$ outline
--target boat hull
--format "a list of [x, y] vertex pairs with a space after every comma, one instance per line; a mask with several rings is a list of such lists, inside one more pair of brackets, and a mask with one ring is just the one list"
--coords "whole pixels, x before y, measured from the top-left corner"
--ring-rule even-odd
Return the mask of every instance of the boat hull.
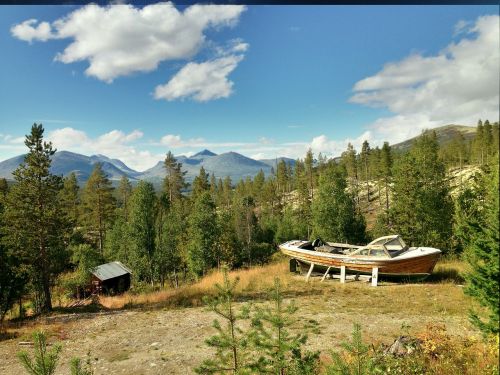
[[292, 248], [284, 246], [280, 246], [281, 252], [290, 257], [295, 259], [301, 264], [309, 265], [313, 262], [316, 270], [325, 272], [328, 267], [336, 269], [340, 269], [341, 266], [345, 266], [346, 270], [352, 273], [371, 274], [373, 268], [377, 267], [379, 275], [397, 277], [417, 277], [430, 275], [440, 256], [440, 251], [432, 252], [422, 252], [422, 255], [417, 255], [411, 257], [372, 259], [352, 257], [348, 255], [332, 254], [323, 253], [315, 251], [299, 249], [296, 250]]

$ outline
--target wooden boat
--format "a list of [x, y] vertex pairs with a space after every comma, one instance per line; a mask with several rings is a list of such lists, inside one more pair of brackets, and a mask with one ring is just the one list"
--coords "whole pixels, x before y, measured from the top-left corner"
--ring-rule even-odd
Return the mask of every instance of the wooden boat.
[[382, 276], [413, 277], [425, 277], [431, 273], [441, 254], [439, 249], [427, 247], [408, 247], [399, 235], [392, 235], [378, 238], [365, 246], [360, 246], [336, 243], [324, 243], [319, 239], [312, 242], [308, 241], [294, 240], [279, 245], [281, 252], [290, 257], [297, 260], [301, 266], [313, 266], [318, 271], [330, 268], [338, 269], [342, 266], [351, 273], [364, 274], [372, 274], [373, 268], [378, 268], [378, 274]]

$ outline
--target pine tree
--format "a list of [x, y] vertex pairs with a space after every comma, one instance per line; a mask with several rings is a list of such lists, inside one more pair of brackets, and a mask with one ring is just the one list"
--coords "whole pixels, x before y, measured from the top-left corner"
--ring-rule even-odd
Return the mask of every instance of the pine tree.
[[391, 149], [388, 142], [384, 142], [383, 146], [381, 150], [381, 174], [383, 178], [384, 182], [385, 197], [386, 205], [386, 213], [388, 212], [390, 207], [389, 196], [389, 184], [391, 179], [392, 173], [392, 169], [393, 161]]
[[356, 213], [355, 205], [353, 199], [346, 191], [346, 183], [345, 178], [340, 169], [332, 166], [323, 172], [319, 179], [318, 190], [315, 200], [312, 207], [313, 217], [313, 236], [321, 238], [325, 240], [340, 242], [353, 242], [358, 243], [364, 241], [365, 237], [365, 224], [363, 218]]
[[361, 326], [356, 322], [353, 329], [351, 341], [347, 341], [340, 343], [343, 349], [351, 360], [347, 360], [340, 354], [336, 352], [332, 352], [332, 359], [333, 363], [326, 368], [326, 375], [358, 375], [371, 374], [374, 369], [374, 362], [369, 356], [369, 346], [362, 341]]
[[36, 310], [47, 312], [52, 309], [50, 288], [54, 275], [60, 272], [66, 256], [64, 240], [69, 228], [58, 197], [62, 187], [62, 178], [50, 173], [51, 157], [55, 152], [50, 142], [43, 142], [43, 136], [44, 130], [42, 125], [33, 124], [29, 135], [26, 136], [25, 145], [30, 149], [23, 162], [13, 173], [16, 182], [9, 191], [5, 200], [5, 209], [3, 222], [5, 226], [4, 239], [5, 246], [14, 251], [21, 261], [29, 271], [29, 275], [32, 283], [35, 287]]
[[121, 209], [121, 213], [125, 221], [128, 221], [129, 211], [130, 199], [132, 192], [132, 186], [127, 176], [123, 175], [120, 180], [119, 185], [117, 191], [117, 206]]
[[369, 184], [370, 176], [369, 159], [371, 154], [371, 150], [368, 141], [365, 140], [362, 145], [362, 149], [360, 155], [360, 161], [362, 165], [364, 172], [364, 177], [366, 185], [367, 193], [367, 205], [369, 208], [370, 202], [370, 186]]
[[87, 234], [97, 246], [100, 251], [103, 252], [105, 234], [111, 225], [114, 217], [115, 205], [115, 199], [113, 195], [114, 188], [102, 169], [102, 163], [96, 163], [92, 172], [84, 188], [82, 198], [83, 211], [82, 218], [84, 224], [87, 230]]
[[218, 232], [217, 224], [215, 219], [216, 215], [216, 208], [209, 192], [206, 191], [199, 194], [196, 198], [188, 220], [188, 233], [189, 241], [187, 246], [189, 257], [188, 262], [190, 270], [194, 276], [200, 276], [204, 274], [210, 269], [216, 265], [215, 255]]
[[178, 199], [182, 196], [182, 190], [187, 187], [185, 180], [186, 171], [182, 171], [182, 163], [178, 162], [171, 152], [169, 151], [166, 156], [164, 163], [164, 167], [166, 171], [166, 175], [164, 181], [164, 190], [167, 194], [170, 203]]
[[46, 335], [42, 332], [33, 332], [34, 350], [34, 356], [32, 359], [27, 351], [18, 352], [17, 355], [20, 361], [30, 375], [52, 375], [55, 373], [60, 353], [62, 349], [61, 345], [56, 344], [49, 350], [47, 350], [47, 340]]
[[248, 346], [248, 341], [246, 335], [237, 325], [240, 320], [248, 318], [248, 309], [244, 308], [241, 312], [237, 312], [234, 305], [235, 289], [239, 279], [230, 280], [228, 274], [227, 269], [223, 269], [223, 283], [215, 285], [217, 293], [215, 297], [211, 298], [205, 298], [205, 301], [208, 305], [209, 309], [215, 313], [227, 323], [223, 327], [218, 319], [214, 320], [213, 327], [217, 330], [217, 334], [206, 340], [207, 345], [216, 349], [214, 359], [205, 360], [195, 371], [199, 374], [221, 374], [228, 373], [236, 375], [250, 374]]
[[[301, 333], [295, 334], [291, 334], [289, 330], [292, 325], [296, 322], [294, 315], [298, 308], [292, 303], [285, 305], [283, 298], [281, 284], [279, 278], [275, 278], [274, 287], [270, 293], [269, 298], [272, 302], [273, 306], [257, 307], [256, 312], [252, 319], [252, 331], [250, 334], [250, 338], [259, 355], [258, 359], [253, 365], [258, 373], [268, 373], [280, 375], [289, 374], [293, 373], [299, 363], [303, 366], [305, 361], [311, 362], [313, 369], [318, 358], [317, 354], [309, 355], [303, 358], [300, 350], [307, 340], [307, 335]], [[304, 375], [307, 372], [301, 371], [300, 374]]]
[[352, 144], [348, 142], [347, 150], [341, 154], [341, 162], [344, 166], [347, 172], [348, 177], [351, 188], [356, 199], [357, 207], [359, 209], [360, 202], [359, 199], [359, 190], [358, 183], [359, 185], [358, 171], [358, 167], [357, 163], [356, 152]]
[[438, 156], [438, 144], [435, 132], [424, 132], [414, 143], [409, 153], [402, 156], [395, 164], [394, 173], [393, 202], [389, 214], [393, 231], [402, 235], [406, 242], [413, 246], [428, 246], [435, 247], [449, 251], [451, 243], [452, 218], [453, 208], [445, 173], [445, 166]]
[[498, 335], [499, 331], [500, 289], [498, 282], [500, 276], [499, 269], [499, 246], [500, 242], [499, 229], [499, 185], [498, 156], [488, 177], [486, 177], [488, 181], [486, 198], [482, 215], [485, 224], [477, 226], [476, 219], [472, 218], [470, 225], [472, 234], [466, 249], [466, 259], [471, 267], [471, 271], [466, 275], [467, 285], [465, 291], [479, 302], [482, 306], [486, 307], [488, 315], [485, 319], [476, 312], [471, 312], [471, 321], [485, 333]]
[[192, 186], [192, 195], [193, 199], [195, 199], [200, 195], [205, 192], [209, 191], [210, 187], [210, 185], [208, 179], [208, 175], [203, 167], [200, 167], [199, 174], [194, 178]]
[[156, 225], [155, 221], [157, 204], [155, 190], [151, 183], [144, 181], [140, 181], [134, 190], [130, 202], [130, 213], [129, 226], [131, 255], [130, 265], [135, 272], [135, 276], [140, 280], [145, 280], [153, 285], [155, 279], [155, 266], [156, 232], [155, 234]]
[[235, 215], [235, 226], [239, 242], [243, 245], [243, 250], [245, 254], [245, 260], [247, 265], [251, 266], [253, 261], [252, 250], [257, 241], [258, 231], [258, 222], [255, 213], [255, 202], [253, 196], [245, 195], [236, 200], [236, 204], [234, 205]]
[[64, 213], [73, 227], [75, 227], [79, 221], [79, 208], [80, 203], [78, 182], [76, 176], [73, 171], [69, 176], [63, 179], [63, 187], [59, 194], [59, 198], [62, 206], [62, 209]]
[[12, 252], [8, 251], [7, 247], [2, 243], [4, 226], [3, 225], [3, 201], [4, 197], [0, 193], [0, 334], [2, 334], [4, 330], [4, 326], [3, 324], [5, 316], [12, 307], [14, 303], [21, 297], [25, 289], [26, 277], [25, 273], [21, 269], [20, 260]]
[[306, 156], [304, 160], [305, 172], [305, 176], [307, 180], [308, 189], [310, 198], [312, 201], [314, 198], [315, 179], [314, 172], [314, 156], [311, 149], [309, 148], [306, 154]]

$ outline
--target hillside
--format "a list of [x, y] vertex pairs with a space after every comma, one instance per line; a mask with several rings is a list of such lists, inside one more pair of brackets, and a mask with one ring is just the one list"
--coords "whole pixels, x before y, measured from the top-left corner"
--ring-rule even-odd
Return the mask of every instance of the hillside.
[[[475, 127], [460, 125], [451, 124], [440, 127], [432, 129], [430, 129], [436, 131], [437, 139], [440, 145], [448, 143], [450, 141], [459, 134], [462, 134], [465, 140], [469, 141], [474, 138], [476, 131]], [[409, 150], [414, 142], [418, 137], [417, 136], [391, 146], [395, 150], [405, 151]]]

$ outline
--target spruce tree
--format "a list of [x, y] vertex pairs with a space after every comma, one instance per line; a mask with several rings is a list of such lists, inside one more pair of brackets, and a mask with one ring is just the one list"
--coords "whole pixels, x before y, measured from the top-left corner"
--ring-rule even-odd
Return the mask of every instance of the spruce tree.
[[5, 225], [4, 240], [5, 246], [14, 251], [29, 272], [29, 276], [34, 289], [37, 312], [47, 312], [52, 309], [51, 296], [51, 285], [54, 277], [61, 269], [66, 257], [64, 239], [69, 228], [58, 197], [63, 185], [61, 177], [50, 173], [51, 158], [55, 152], [50, 142], [43, 142], [43, 136], [44, 130], [42, 125], [34, 124], [29, 135], [26, 136], [25, 145], [30, 149], [23, 162], [13, 173], [16, 182], [9, 191], [5, 200], [4, 225]]
[[481, 215], [484, 221], [484, 225], [477, 225], [476, 218], [471, 218], [470, 225], [470, 241], [466, 248], [465, 257], [471, 267], [471, 271], [466, 275], [467, 285], [465, 291], [486, 308], [488, 317], [484, 318], [477, 312], [471, 312], [471, 320], [480, 330], [487, 334], [499, 334], [499, 315], [500, 297], [498, 280], [500, 276], [499, 269], [499, 246], [500, 242], [499, 229], [499, 186], [498, 157], [496, 162], [493, 166], [492, 170], [486, 178], [488, 182], [486, 198]]
[[82, 220], [87, 230], [87, 234], [96, 245], [101, 252], [103, 251], [105, 235], [112, 223], [114, 217], [115, 207], [115, 199], [113, 195], [113, 188], [111, 183], [102, 169], [102, 163], [96, 163], [92, 172], [84, 188], [82, 198], [83, 211], [82, 216]]

